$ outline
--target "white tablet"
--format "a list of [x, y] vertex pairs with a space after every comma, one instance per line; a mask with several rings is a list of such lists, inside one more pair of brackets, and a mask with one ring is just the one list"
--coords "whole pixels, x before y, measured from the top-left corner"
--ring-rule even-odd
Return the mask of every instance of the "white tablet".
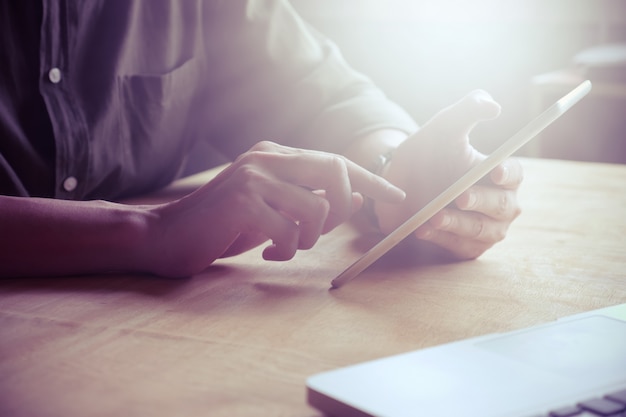
[[591, 82], [586, 80], [529, 123], [504, 143], [483, 161], [469, 171], [396, 229], [358, 259], [334, 279], [331, 284], [333, 288], [338, 288], [355, 278], [360, 273], [396, 245], [408, 236], [438, 212], [444, 208], [467, 189], [486, 175], [507, 158], [537, 135], [591, 91]]

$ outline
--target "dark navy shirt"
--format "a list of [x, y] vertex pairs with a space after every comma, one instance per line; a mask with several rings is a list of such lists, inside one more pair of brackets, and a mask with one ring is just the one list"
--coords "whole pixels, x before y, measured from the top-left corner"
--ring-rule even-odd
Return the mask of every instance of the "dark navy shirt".
[[391, 102], [366, 78], [348, 67], [333, 44], [303, 22], [286, 1], [272, 0], [23, 0], [0, 2], [0, 194], [75, 199], [114, 199], [141, 193], [166, 185], [194, 165], [203, 168], [230, 160], [260, 140], [268, 139], [294, 146], [339, 152], [354, 138], [374, 129], [393, 128], [410, 132], [416, 128], [408, 114]]

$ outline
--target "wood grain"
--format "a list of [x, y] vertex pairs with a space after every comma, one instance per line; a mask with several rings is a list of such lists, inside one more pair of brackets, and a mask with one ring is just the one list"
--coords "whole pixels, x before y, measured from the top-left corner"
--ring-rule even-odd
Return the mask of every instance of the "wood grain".
[[[305, 377], [328, 369], [383, 356], [493, 332], [511, 330], [555, 319], [561, 316], [626, 302], [626, 166], [525, 159], [526, 178], [520, 193], [524, 212], [511, 228], [508, 238], [474, 262], [438, 263], [406, 246], [396, 248], [344, 288], [328, 291], [330, 280], [380, 238], [360, 217], [323, 237], [314, 249], [299, 253], [294, 260], [283, 263], [262, 262], [259, 249], [215, 264], [200, 275], [178, 280], [122, 275], [36, 279], [8, 279], [0, 281], [0, 416], [319, 416], [305, 401]], [[209, 173], [173, 187], [153, 198], [173, 198], [180, 188], [186, 191], [210, 177]]]

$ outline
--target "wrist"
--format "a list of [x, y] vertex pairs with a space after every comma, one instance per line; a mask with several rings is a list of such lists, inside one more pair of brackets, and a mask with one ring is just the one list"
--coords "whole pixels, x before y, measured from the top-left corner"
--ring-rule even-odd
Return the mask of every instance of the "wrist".
[[386, 152], [377, 155], [375, 164], [373, 166], [369, 171], [379, 176], [384, 178], [391, 160], [392, 160], [395, 148], [389, 148]]
[[[393, 156], [394, 149], [389, 149], [385, 153], [377, 155], [376, 162], [370, 167], [366, 167], [369, 171], [379, 176], [384, 178], [388, 168]], [[375, 208], [376, 202], [373, 198], [366, 197], [364, 201], [362, 209], [366, 215], [372, 223], [380, 228]]]
[[370, 132], [370, 133], [355, 139], [349, 147], [345, 150], [344, 155], [345, 156], [361, 166], [378, 175], [383, 174], [394, 151], [409, 136], [400, 130], [384, 129]]
[[[381, 129], [370, 133], [356, 139], [344, 153], [345, 156], [375, 174], [387, 179], [387, 173], [391, 164], [391, 161], [397, 148], [408, 138], [408, 134], [399, 130], [389, 129]], [[374, 225], [379, 226], [378, 218], [375, 212], [375, 203], [372, 199], [366, 198], [362, 210]]]
[[155, 235], [158, 219], [153, 206], [140, 206], [122, 204], [117, 211], [117, 219], [110, 229], [114, 240], [110, 243], [111, 253], [116, 259], [110, 261], [110, 265], [116, 270], [128, 272], [147, 273], [156, 273], [155, 268], [155, 246], [159, 241]]

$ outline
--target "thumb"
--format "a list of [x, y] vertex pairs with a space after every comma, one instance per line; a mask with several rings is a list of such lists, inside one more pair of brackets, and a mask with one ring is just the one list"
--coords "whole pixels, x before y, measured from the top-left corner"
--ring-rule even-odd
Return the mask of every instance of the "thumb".
[[466, 137], [474, 127], [477, 124], [481, 121], [493, 119], [500, 115], [501, 107], [486, 91], [476, 89], [457, 102], [437, 113], [429, 123], [436, 127], [439, 132], [443, 134], [459, 137]]

